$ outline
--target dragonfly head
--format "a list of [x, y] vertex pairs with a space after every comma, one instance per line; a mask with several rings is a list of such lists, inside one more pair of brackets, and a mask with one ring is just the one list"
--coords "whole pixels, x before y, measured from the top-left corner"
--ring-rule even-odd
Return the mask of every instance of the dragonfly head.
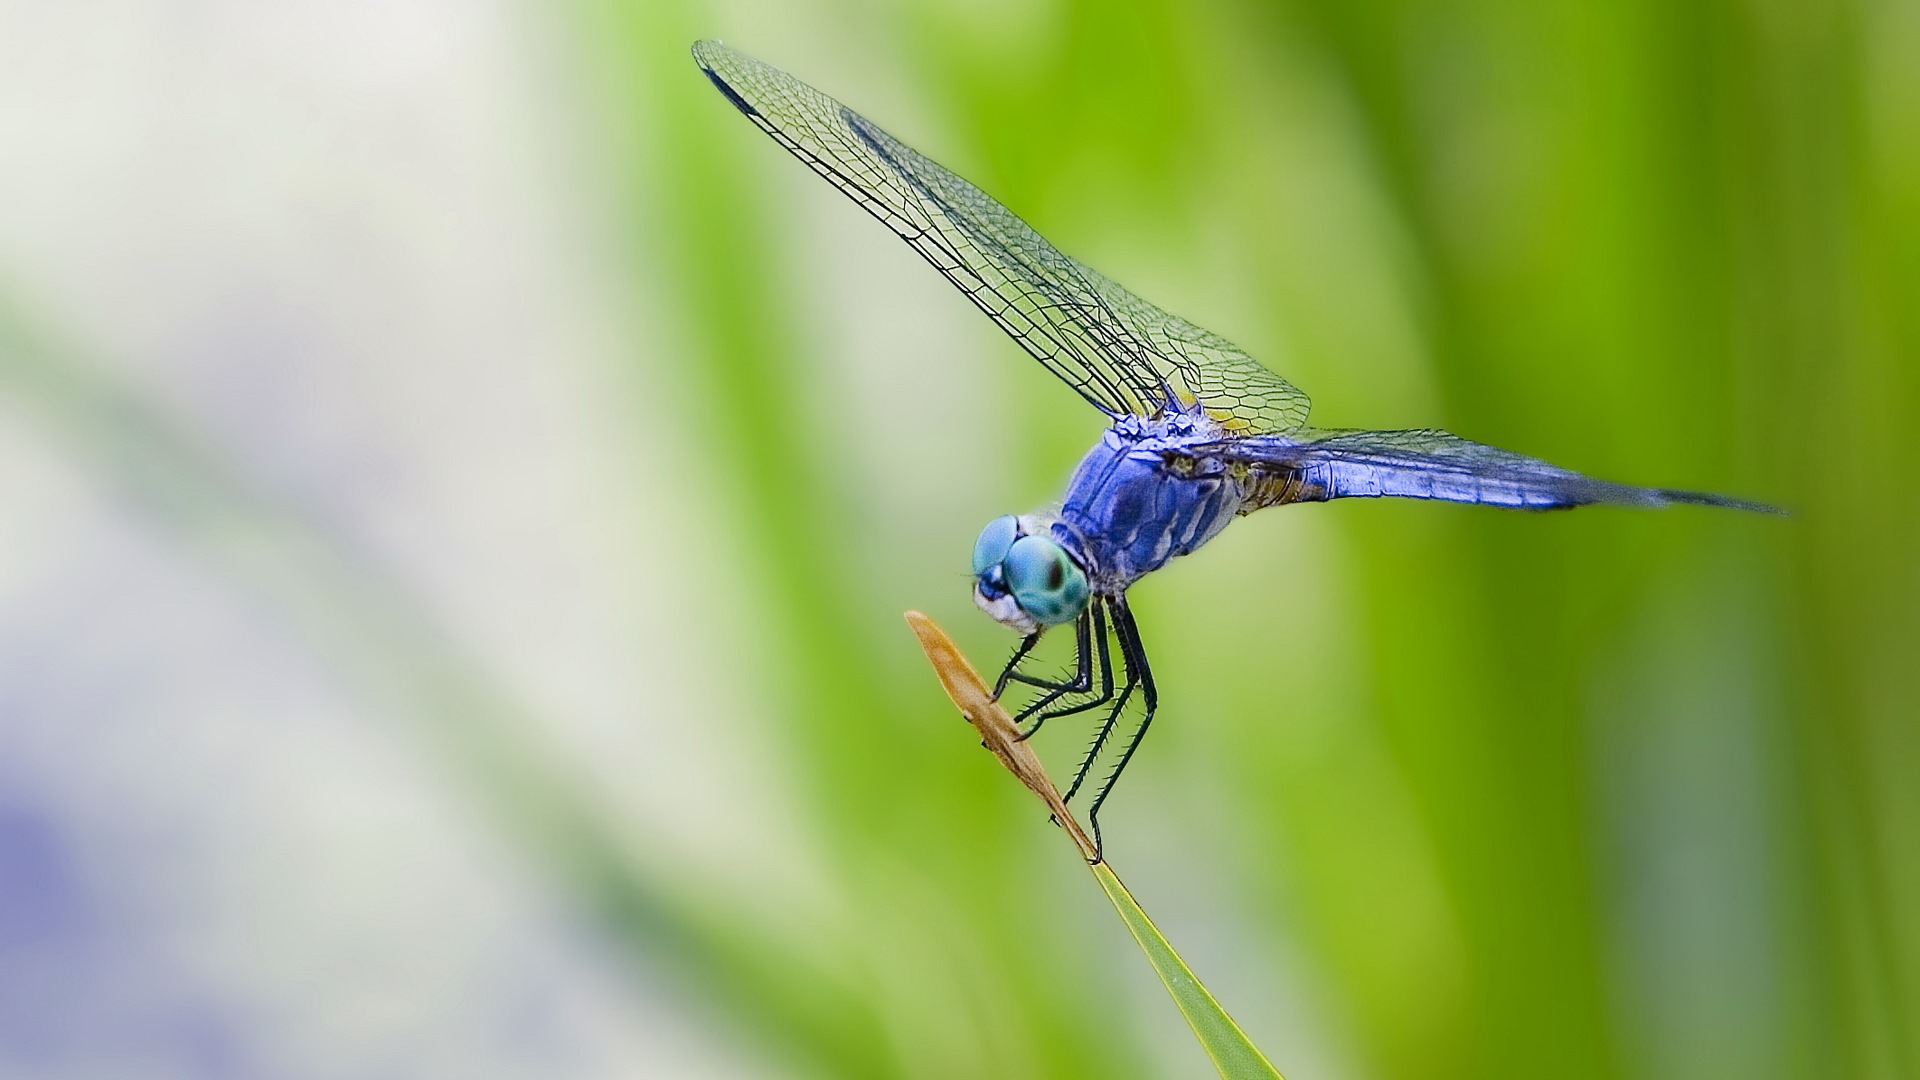
[[1086, 608], [1090, 593], [1087, 575], [1062, 545], [1051, 536], [1041, 520], [1005, 515], [987, 523], [973, 549], [972, 568], [976, 578], [974, 598], [977, 605], [997, 621], [1024, 634], [1032, 634], [1045, 626], [1071, 622]]

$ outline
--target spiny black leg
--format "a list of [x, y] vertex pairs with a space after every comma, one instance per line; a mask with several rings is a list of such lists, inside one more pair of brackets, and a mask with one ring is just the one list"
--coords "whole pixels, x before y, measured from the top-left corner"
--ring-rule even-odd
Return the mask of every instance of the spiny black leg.
[[1049, 706], [1062, 696], [1071, 693], [1086, 693], [1091, 687], [1091, 654], [1088, 646], [1089, 634], [1090, 612], [1083, 612], [1076, 622], [1076, 673], [1071, 679], [1063, 681], [1040, 680], [1009, 671], [1002, 680], [1017, 681], [1042, 688], [1047, 692], [1024, 708], [1013, 718], [1016, 724]]
[[1017, 682], [1044, 691], [1086, 692], [1090, 687], [1090, 676], [1086, 664], [1088, 632], [1088, 613], [1084, 612], [1076, 622], [1076, 643], [1079, 673], [1070, 679], [1058, 680], [1025, 674], [1017, 670], [1018, 664], [1026, 657], [1045, 631], [1045, 627], [1026, 637], [1007, 665], [996, 684], [994, 699], [998, 700], [1008, 684]]
[[[1124, 711], [1138, 682], [1138, 677], [1123, 638], [1121, 659], [1125, 673], [1125, 681], [1118, 697], [1107, 712], [1086, 753], [1064, 798], [1070, 801], [1082, 786], [1116, 725], [1118, 718]], [[1118, 630], [1119, 607], [1115, 604], [1115, 629]]]
[[1011, 657], [994, 685], [992, 697], [996, 702], [1004, 692], [1009, 682], [1014, 676], [1017, 665], [1024, 659], [1037, 643], [1040, 638], [1040, 630], [1025, 637]]
[[[1041, 709], [1065, 691], [1057, 691], [1024, 710], [1014, 718], [1016, 723], [1024, 722], [1029, 716], [1034, 716], [1033, 722], [1018, 733], [1017, 740], [1023, 741], [1033, 736], [1048, 719], [1082, 712], [1103, 705], [1113, 697], [1113, 680], [1108, 638], [1108, 628], [1103, 610], [1096, 601], [1085, 618], [1091, 619], [1092, 633], [1097, 643], [1100, 684], [1098, 693], [1086, 701], [1041, 713]], [[1084, 632], [1080, 640], [1081, 674], [1074, 692], [1083, 693], [1088, 691], [1087, 645]]]
[[1102, 845], [1098, 815], [1103, 804], [1141, 742], [1153, 719], [1157, 706], [1157, 692], [1134, 619], [1123, 598], [1113, 602], [1114, 627], [1122, 648], [1123, 659], [1129, 671], [1129, 688], [1137, 678], [1142, 691], [1144, 715], [1128, 740], [1119, 760], [1101, 784], [1089, 807], [1088, 820], [1093, 836], [1096, 863], [1100, 860]]

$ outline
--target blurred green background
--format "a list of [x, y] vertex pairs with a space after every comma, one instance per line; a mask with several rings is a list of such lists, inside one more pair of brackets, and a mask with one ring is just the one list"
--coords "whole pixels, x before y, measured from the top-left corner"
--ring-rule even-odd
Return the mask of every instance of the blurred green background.
[[[1723, 491], [1790, 507], [1789, 520], [1690, 510], [1535, 515], [1365, 500], [1259, 514], [1132, 594], [1163, 691], [1162, 717], [1104, 817], [1112, 860], [1197, 971], [1290, 1078], [1912, 1077], [1920, 1067], [1920, 9], [1909, 3], [1227, 2], [755, 2], [61, 4], [0, 2], [0, 1074], [26, 1077], [1203, 1076], [1209, 1067], [1070, 849], [955, 720], [899, 617], [925, 608], [987, 667], [1014, 643], [970, 606], [965, 553], [987, 518], [1052, 500], [1100, 424], [903, 245], [754, 130], [699, 76], [686, 47], [714, 35], [822, 87], [1001, 198], [1069, 253], [1257, 354], [1311, 394], [1322, 426], [1442, 427], [1612, 479]], [[1066, 763], [1086, 730], [1059, 724], [1040, 750]]]

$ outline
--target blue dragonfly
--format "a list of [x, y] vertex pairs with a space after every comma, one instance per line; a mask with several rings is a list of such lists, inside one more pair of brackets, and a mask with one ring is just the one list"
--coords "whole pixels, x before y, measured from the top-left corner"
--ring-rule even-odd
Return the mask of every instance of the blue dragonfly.
[[[1343, 498], [1388, 496], [1542, 510], [1601, 504], [1659, 507], [1679, 503], [1778, 513], [1766, 505], [1714, 494], [1613, 483], [1437, 430], [1320, 430], [1308, 426], [1309, 397], [1231, 342], [1156, 307], [1060, 251], [999, 202], [837, 101], [785, 72], [711, 40], [693, 45], [694, 59], [728, 101], [774, 140], [899, 235], [1032, 356], [1112, 422], [1074, 472], [1058, 509], [998, 517], [986, 525], [973, 548], [974, 600], [988, 615], [1023, 636], [993, 688], [997, 698], [1016, 682], [1032, 688], [1033, 698], [1014, 716], [1026, 738], [1051, 719], [1100, 709], [1102, 718], [1065, 797], [1074, 800], [1112, 743], [1118, 757], [1093, 790], [1086, 814], [1099, 850], [1099, 812], [1152, 722], [1159, 698], [1126, 592], [1132, 583], [1218, 535], [1235, 518], [1265, 507]], [[1071, 677], [1050, 679], [1022, 669], [1046, 629], [1072, 624], [1076, 659]], [[1123, 717], [1135, 717], [1123, 738], [1114, 739]]]

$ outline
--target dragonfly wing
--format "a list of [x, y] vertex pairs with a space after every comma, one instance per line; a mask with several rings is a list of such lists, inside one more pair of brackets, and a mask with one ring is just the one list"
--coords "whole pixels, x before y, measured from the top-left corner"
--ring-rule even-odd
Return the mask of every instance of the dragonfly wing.
[[1031, 355], [1103, 412], [1115, 417], [1129, 413], [1147, 417], [1197, 401], [1230, 430], [1241, 433], [1284, 433], [1302, 428], [1310, 405], [1307, 396], [1229, 342], [1142, 300], [1085, 265], [1061, 253], [1011, 211], [967, 181], [919, 154], [862, 116], [785, 72], [710, 40], [694, 45], [693, 56], [717, 88], [761, 129], [908, 242]]
[[1318, 501], [1351, 497], [1406, 497], [1530, 509], [1556, 509], [1595, 504], [1654, 506], [1687, 503], [1778, 513], [1770, 506], [1709, 493], [1635, 486], [1594, 479], [1538, 459], [1463, 439], [1443, 431], [1427, 429], [1399, 431], [1318, 431], [1291, 438], [1262, 437], [1224, 441], [1198, 451], [1255, 466], [1284, 497], [1274, 501]]

